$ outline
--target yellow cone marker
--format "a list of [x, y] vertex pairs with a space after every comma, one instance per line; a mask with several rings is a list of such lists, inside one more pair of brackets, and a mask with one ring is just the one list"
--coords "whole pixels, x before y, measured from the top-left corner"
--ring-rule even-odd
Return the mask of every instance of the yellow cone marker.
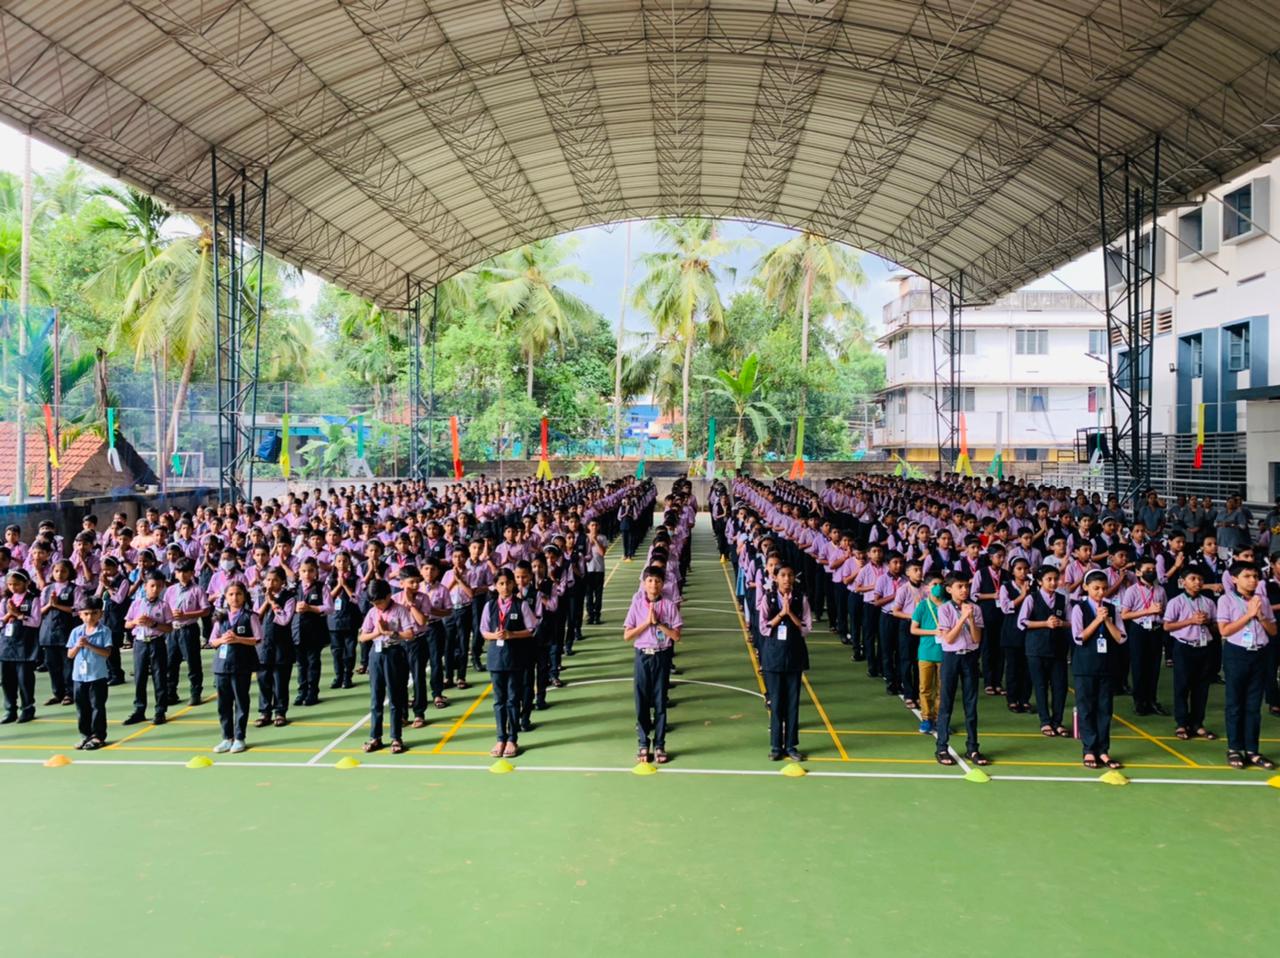
[[794, 778], [806, 776], [807, 771], [803, 766], [797, 763], [789, 763], [782, 768], [781, 775]]
[[655, 766], [647, 762], [639, 762], [632, 769], [633, 774], [641, 776], [647, 776], [656, 774], [658, 770]]
[[1274, 788], [1280, 789], [1280, 775], [1275, 775], [1268, 779], [1267, 782], [1268, 785]]
[[196, 755], [192, 757], [185, 766], [190, 769], [198, 769], [210, 767], [214, 764], [213, 760], [205, 756]]
[[346, 756], [336, 762], [334, 767], [338, 769], [352, 769], [358, 767], [361, 763], [355, 758], [351, 756]]
[[44, 762], [44, 767], [53, 768], [59, 768], [72, 764], [72, 760], [62, 754], [55, 754]]
[[506, 774], [515, 770], [515, 766], [505, 759], [499, 759], [488, 768], [490, 772], [496, 774]]
[[964, 776], [965, 780], [972, 783], [989, 783], [992, 779], [987, 773], [980, 768], [974, 767]]
[[1109, 770], [1100, 776], [1100, 781], [1107, 784], [1115, 786], [1122, 786], [1127, 785], [1131, 782], [1127, 777], [1117, 770]]

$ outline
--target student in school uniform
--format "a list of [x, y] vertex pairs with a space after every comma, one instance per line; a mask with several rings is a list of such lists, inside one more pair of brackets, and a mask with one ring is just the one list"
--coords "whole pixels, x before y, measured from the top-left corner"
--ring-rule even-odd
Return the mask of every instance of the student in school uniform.
[[[349, 689], [354, 687], [353, 677], [356, 666], [357, 634], [361, 617], [358, 602], [360, 579], [356, 572], [350, 553], [339, 548], [333, 555], [332, 566], [326, 581], [330, 603], [330, 610], [327, 620], [330, 636], [330, 649], [334, 667], [334, 678], [329, 685], [331, 689]], [[331, 530], [332, 538], [336, 537], [336, 530]]]
[[369, 584], [367, 591], [370, 607], [364, 618], [358, 637], [360, 643], [373, 646], [369, 661], [370, 715], [370, 737], [363, 747], [364, 752], [373, 752], [382, 749], [384, 701], [390, 701], [391, 751], [395, 755], [405, 751], [402, 733], [408, 710], [408, 657], [405, 645], [414, 635], [417, 627], [406, 607], [392, 601], [392, 586], [378, 577]]
[[[601, 625], [601, 614], [605, 573], [605, 555], [610, 542], [602, 533], [598, 519], [591, 519], [587, 522], [586, 595], [585, 601], [587, 625]], [[721, 542], [721, 561], [725, 561], [728, 546]]]
[[525, 606], [517, 596], [514, 576], [508, 569], [502, 569], [494, 579], [493, 587], [496, 594], [491, 597], [482, 614], [482, 634], [487, 644], [486, 661], [493, 689], [496, 736], [496, 743], [489, 753], [493, 756], [510, 758], [518, 756], [519, 711], [522, 698], [522, 684], [527, 659], [524, 648], [538, 624], [535, 612]]
[[125, 685], [126, 679], [122, 665], [121, 652], [125, 645], [124, 619], [129, 603], [129, 583], [127, 577], [120, 573], [118, 560], [112, 556], [104, 556], [101, 562], [98, 581], [94, 583], [92, 594], [103, 602], [103, 623], [112, 637], [112, 651], [108, 664], [110, 674], [109, 686]]
[[35, 668], [39, 652], [38, 638], [40, 621], [39, 599], [31, 589], [30, 577], [26, 571], [14, 568], [7, 576], [8, 595], [0, 603], [0, 686], [3, 690], [4, 714], [0, 724], [29, 722], [35, 718]]
[[[1274, 716], [1280, 716], [1280, 641], [1269, 641], [1267, 647], [1270, 658], [1266, 674], [1269, 680], [1267, 684], [1266, 699], [1269, 711]], [[1269, 558], [1269, 575], [1259, 590], [1264, 592], [1272, 608], [1273, 616], [1280, 608], [1280, 551], [1273, 551]], [[1273, 531], [1272, 536], [1280, 535], [1280, 531]], [[1280, 548], [1280, 541], [1276, 541], [1275, 545]], [[1276, 523], [1280, 526], [1280, 515]]]
[[466, 677], [467, 663], [472, 633], [472, 603], [474, 592], [467, 581], [466, 554], [460, 549], [455, 549], [451, 556], [451, 567], [445, 571], [442, 582], [449, 592], [452, 611], [445, 625], [450, 647], [448, 659], [448, 670], [445, 686], [466, 690], [469, 686]]
[[102, 622], [102, 601], [94, 596], [80, 598], [77, 613], [80, 623], [71, 629], [63, 652], [71, 667], [81, 742], [76, 745], [77, 749], [92, 751], [102, 747], [107, 741], [106, 706], [110, 676], [108, 661], [111, 655], [112, 645], [111, 635]]
[[[777, 569], [774, 588], [766, 591], [761, 599], [759, 618], [761, 633], [760, 667], [765, 681], [770, 707], [770, 761], [777, 761], [785, 755], [791, 761], [799, 762], [805, 759], [798, 746], [798, 713], [802, 675], [810, 667], [806, 639], [812, 627], [812, 614], [807, 596], [795, 588], [795, 571], [784, 562]], [[639, 683], [639, 662], [637, 662], [637, 679]]]
[[1158, 683], [1166, 639], [1162, 621], [1167, 594], [1158, 581], [1155, 556], [1147, 553], [1136, 560], [1136, 581], [1119, 596], [1119, 609], [1130, 647], [1134, 712], [1141, 716], [1154, 714], [1169, 715], [1168, 711], [1158, 701]]
[[1223, 643], [1222, 650], [1225, 691], [1225, 720], [1228, 743], [1228, 763], [1235, 769], [1246, 765], [1274, 771], [1276, 764], [1260, 752], [1259, 743], [1262, 699], [1267, 685], [1266, 669], [1271, 660], [1267, 647], [1276, 638], [1277, 624], [1271, 605], [1262, 589], [1260, 571], [1254, 563], [1236, 562], [1230, 569], [1235, 592], [1225, 592], [1217, 599], [1216, 618]]
[[978, 701], [980, 681], [979, 649], [983, 638], [983, 622], [981, 612], [977, 605], [969, 601], [970, 580], [958, 573], [951, 573], [942, 582], [949, 599], [938, 611], [937, 638], [943, 654], [939, 678], [940, 692], [935, 758], [941, 765], [955, 765], [955, 760], [949, 752], [950, 724], [958, 684], [961, 688], [966, 730], [965, 758], [976, 766], [990, 765], [990, 761], [980, 750], [978, 738]]
[[942, 585], [943, 577], [940, 569], [936, 569], [923, 576], [924, 596], [912, 612], [911, 633], [918, 639], [917, 662], [919, 673], [919, 709], [921, 718], [919, 730], [922, 734], [932, 734], [937, 728], [939, 672], [942, 660], [942, 651], [937, 639], [938, 629], [938, 611], [946, 598]]
[[919, 692], [918, 651], [919, 639], [911, 630], [912, 615], [918, 603], [923, 600], [922, 563], [917, 558], [906, 561], [904, 568], [904, 582], [898, 587], [888, 611], [897, 626], [897, 641], [898, 687], [904, 698], [904, 705], [909, 709], [917, 709]]
[[276, 727], [283, 727], [288, 724], [289, 686], [295, 660], [295, 650], [292, 633], [292, 624], [295, 613], [296, 597], [295, 589], [286, 585], [285, 575], [279, 567], [272, 567], [263, 575], [261, 593], [256, 598], [256, 613], [259, 619], [261, 639], [257, 646], [258, 660], [259, 716], [254, 725], [260, 728], [272, 724]]
[[1000, 641], [1004, 653], [1005, 673], [1004, 686], [1008, 711], [1019, 714], [1030, 713], [1031, 682], [1027, 662], [1025, 630], [1019, 626], [1018, 620], [1022, 605], [1029, 600], [1034, 584], [1030, 574], [1030, 562], [1023, 554], [1013, 559], [1011, 566], [1011, 578], [1000, 585], [998, 603], [1003, 614]]
[[166, 684], [168, 705], [178, 704], [180, 700], [178, 692], [180, 667], [183, 662], [187, 664], [190, 694], [189, 705], [198, 705], [202, 700], [203, 682], [202, 643], [200, 621], [211, 612], [209, 601], [195, 579], [195, 564], [190, 558], [181, 558], [175, 567], [176, 583], [166, 589], [164, 597], [172, 615], [173, 630], [167, 636], [167, 663]]
[[70, 562], [62, 560], [53, 565], [52, 580], [43, 589], [40, 601], [39, 645], [51, 683], [51, 697], [45, 702], [46, 706], [73, 704], [73, 664], [67, 653], [68, 638], [76, 624], [76, 610], [81, 599], [81, 591], [74, 581], [74, 568]]
[[1082, 598], [1074, 601], [1069, 614], [1072, 638], [1075, 646], [1072, 658], [1077, 712], [1083, 751], [1083, 765], [1092, 770], [1102, 765], [1118, 770], [1122, 764], [1110, 756], [1110, 730], [1113, 700], [1111, 680], [1113, 668], [1109, 658], [1118, 646], [1126, 641], [1125, 633], [1116, 622], [1115, 607], [1104, 599], [1108, 584], [1107, 574], [1099, 569], [1086, 574], [1082, 587]]
[[543, 710], [548, 707], [547, 692], [551, 680], [550, 631], [553, 626], [551, 615], [559, 604], [559, 598], [554, 589], [554, 584], [548, 575], [545, 556], [537, 554], [530, 561], [522, 560], [516, 563], [514, 570], [518, 598], [536, 616], [538, 623], [529, 642], [521, 648], [526, 664], [526, 671], [522, 686], [521, 731], [532, 731], [532, 709]]
[[904, 582], [903, 571], [904, 560], [902, 555], [896, 551], [885, 555], [884, 572], [877, 578], [871, 592], [864, 597], [868, 607], [875, 607], [878, 620], [880, 656], [880, 671], [884, 678], [886, 693], [890, 695], [902, 695], [900, 686], [898, 638], [899, 620], [894, 617], [890, 608], [899, 589]]
[[1182, 740], [1199, 737], [1212, 741], [1218, 737], [1204, 726], [1209, 687], [1213, 676], [1212, 644], [1217, 612], [1215, 601], [1202, 590], [1206, 570], [1199, 566], [1187, 566], [1182, 573], [1183, 592], [1168, 601], [1163, 612], [1164, 628], [1173, 640], [1174, 700], [1175, 736]]
[[449, 590], [442, 583], [442, 560], [428, 558], [423, 565], [425, 579], [420, 589], [426, 601], [427, 630], [426, 635], [426, 652], [430, 673], [430, 691], [434, 707], [438, 709], [446, 708], [450, 701], [443, 695], [448, 654], [448, 642], [445, 624], [452, 612]]
[[251, 682], [259, 664], [257, 646], [261, 641], [261, 622], [250, 605], [247, 588], [241, 581], [228, 586], [224, 595], [226, 605], [214, 625], [210, 642], [214, 649], [213, 667], [222, 740], [212, 749], [216, 753], [239, 753], [245, 751], [248, 716], [251, 708]]
[[[298, 564], [293, 637], [295, 643], [297, 692], [293, 705], [308, 707], [319, 704], [319, 688], [322, 676], [322, 664], [323, 652], [329, 645], [328, 617], [331, 607], [328, 591], [320, 579], [318, 564], [314, 558], [309, 558]], [[288, 565], [282, 562], [279, 567], [289, 577]]]
[[162, 575], [154, 573], [149, 576], [133, 599], [125, 616], [125, 627], [133, 633], [133, 661], [135, 682], [133, 711], [121, 724], [130, 725], [146, 722], [147, 694], [147, 680], [151, 678], [156, 701], [152, 724], [159, 725], [165, 724], [168, 701], [167, 688], [167, 647], [165, 638], [172, 629], [172, 612], [164, 597], [166, 583]]
[[1035, 694], [1042, 735], [1049, 737], [1070, 737], [1071, 733], [1063, 724], [1067, 686], [1067, 667], [1068, 647], [1071, 641], [1068, 617], [1068, 597], [1059, 588], [1060, 574], [1057, 568], [1046, 563], [1035, 572], [1036, 587], [1022, 604], [1018, 616], [1018, 627], [1024, 631], [1028, 669]]
[[667, 652], [679, 639], [683, 624], [677, 605], [669, 599], [663, 597], [664, 571], [652, 566], [645, 570], [642, 588], [632, 600], [623, 624], [623, 640], [632, 644], [635, 651], [634, 666], [634, 684], [637, 719], [638, 761], [665, 764], [669, 759], [665, 747], [668, 705], [666, 696], [671, 659]]

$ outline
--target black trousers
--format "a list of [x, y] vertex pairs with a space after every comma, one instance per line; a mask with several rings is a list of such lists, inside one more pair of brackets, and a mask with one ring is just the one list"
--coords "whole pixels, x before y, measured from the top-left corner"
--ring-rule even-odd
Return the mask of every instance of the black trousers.
[[203, 665], [201, 657], [201, 649], [202, 641], [198, 624], [191, 624], [175, 629], [165, 639], [167, 650], [166, 679], [165, 687], [169, 698], [177, 698], [181, 664], [187, 664], [190, 693], [192, 698], [200, 696], [203, 688]]
[[484, 651], [485, 641], [482, 634], [482, 620], [484, 608], [488, 600], [488, 593], [481, 594], [472, 599], [470, 619], [472, 631], [470, 652], [472, 663], [480, 663], [480, 654]]
[[882, 664], [879, 643], [880, 637], [879, 628], [881, 612], [880, 608], [874, 605], [863, 597], [863, 626], [862, 630], [863, 648], [866, 657], [868, 674], [873, 677], [882, 677]]
[[1280, 641], [1273, 639], [1266, 648], [1269, 654], [1269, 662], [1267, 668], [1267, 679], [1266, 701], [1269, 707], [1280, 707], [1280, 681], [1278, 681], [1278, 673], [1280, 673]]
[[73, 694], [72, 669], [72, 660], [68, 658], [66, 646], [41, 646], [40, 650], [50, 679], [51, 691], [51, 697], [62, 699], [70, 698]]
[[655, 749], [665, 749], [665, 739], [667, 723], [667, 690], [669, 677], [670, 657], [664, 654], [648, 654], [636, 649], [634, 661], [634, 692], [637, 723], [637, 740], [640, 747], [647, 748], [651, 742]]
[[585, 608], [586, 584], [585, 580], [576, 581], [567, 594], [568, 606], [565, 616], [565, 645], [566, 651], [571, 650], [574, 644], [581, 639], [584, 614]]
[[406, 643], [409, 680], [414, 688], [410, 702], [410, 706], [416, 718], [424, 717], [428, 701], [427, 673], [429, 657], [429, 645], [425, 634], [419, 634]]
[[523, 692], [524, 669], [490, 670], [497, 741], [518, 743], [519, 713]]
[[23, 714], [35, 714], [35, 661], [5, 661], [0, 663], [0, 686], [3, 690], [4, 708], [6, 715], [15, 715], [20, 703]]
[[898, 690], [906, 699], [919, 700], [919, 667], [918, 663], [919, 637], [911, 634], [909, 620], [895, 620], [898, 625], [897, 643], [898, 647]]
[[544, 620], [549, 646], [549, 663], [551, 680], [558, 679], [561, 670], [565, 641], [565, 623], [564, 614], [560, 609], [548, 615]]
[[383, 732], [384, 700], [389, 699], [391, 736], [393, 741], [401, 739], [408, 708], [408, 655], [404, 647], [399, 645], [372, 652], [369, 666], [371, 704], [370, 709], [370, 739], [381, 739]]
[[318, 701], [322, 667], [322, 651], [328, 643], [327, 635], [317, 636], [304, 635], [296, 647], [297, 699], [304, 703], [313, 704]]
[[428, 667], [430, 671], [429, 680], [430, 693], [433, 699], [443, 695], [449, 649], [447, 632], [444, 620], [433, 620], [429, 623], [426, 638], [427, 646], [426, 650]]
[[108, 679], [99, 679], [92, 681], [74, 683], [74, 694], [77, 710], [79, 733], [86, 738], [94, 738], [106, 742], [107, 732], [106, 706], [108, 690]]
[[770, 752], [784, 752], [798, 751], [798, 713], [802, 676], [801, 672], [764, 671], [763, 675], [770, 704]]
[[984, 686], [995, 688], [1001, 687], [1004, 670], [1004, 651], [999, 641], [999, 637], [1002, 633], [1003, 615], [997, 611], [983, 610], [984, 624], [983, 633], [986, 638], [980, 645], [980, 649]]
[[358, 628], [336, 629], [330, 631], [330, 650], [332, 658], [335, 680], [345, 684], [350, 682], [354, 673], [358, 643], [357, 638]]
[[940, 683], [939, 710], [937, 722], [937, 752], [942, 753], [947, 752], [951, 733], [950, 724], [958, 685], [962, 694], [966, 733], [966, 754], [979, 750], [978, 735], [978, 698], [980, 675], [979, 655], [975, 652], [969, 652], [963, 655], [944, 651], [940, 671]]
[[455, 609], [447, 620], [445, 625], [449, 644], [449, 652], [447, 668], [449, 677], [461, 681], [466, 681], [468, 657], [472, 630], [471, 625], [471, 606], [468, 604]]
[[1099, 675], [1074, 675], [1076, 711], [1083, 754], [1099, 755], [1110, 752], [1110, 733], [1113, 708], [1113, 693], [1110, 672]]
[[1193, 732], [1204, 726], [1209, 688], [1214, 674], [1211, 650], [1211, 646], [1195, 647], [1175, 639], [1173, 643], [1174, 678], [1174, 695], [1173, 708], [1176, 726]]
[[215, 673], [215, 687], [217, 694], [218, 715], [223, 739], [242, 742], [246, 739], [248, 715], [251, 707], [251, 686], [253, 675], [247, 671], [237, 671], [233, 673]]
[[262, 665], [257, 672], [257, 681], [259, 693], [258, 712], [265, 717], [269, 717], [273, 714], [278, 717], [286, 717], [288, 712], [290, 683], [293, 668], [291, 664]]
[[852, 591], [848, 591], [848, 613], [850, 637], [855, 651], [855, 656], [861, 657], [865, 656], [862, 638], [863, 634], [863, 608], [864, 602], [862, 594]]
[[525, 669], [522, 684], [520, 717], [524, 720], [530, 719], [535, 704], [545, 705], [547, 690], [550, 678], [550, 654], [549, 643], [536, 638], [530, 642], [530, 651], [533, 657]]
[[110, 684], [123, 684], [126, 680], [122, 666], [121, 651], [124, 641], [124, 633], [122, 628], [114, 628], [112, 632], [112, 644], [111, 653], [108, 659], [109, 678]]
[[1251, 754], [1259, 752], [1261, 707], [1267, 679], [1266, 668], [1270, 660], [1266, 647], [1251, 651], [1224, 640], [1222, 647], [1222, 659], [1225, 688], [1225, 722], [1229, 750]]
[[146, 712], [148, 701], [147, 690], [148, 678], [152, 683], [156, 701], [155, 716], [164, 716], [167, 706], [168, 644], [165, 637], [161, 636], [146, 642], [136, 638], [132, 646], [134, 681], [134, 694], [133, 711], [140, 716]]
[[589, 623], [596, 623], [600, 621], [601, 615], [605, 574], [603, 570], [598, 572], [586, 572], [586, 613]]
[[1163, 629], [1148, 629], [1129, 623], [1127, 629], [1130, 658], [1133, 701], [1138, 707], [1150, 707], [1158, 701], [1158, 684], [1166, 635]]
[[848, 639], [850, 632], [849, 620], [850, 603], [847, 598], [849, 594], [843, 584], [835, 583], [832, 605], [835, 611], [835, 624], [837, 632], [842, 640]]
[[899, 658], [898, 635], [901, 620], [890, 614], [886, 607], [879, 612], [879, 635], [881, 658], [881, 673], [890, 692], [899, 693]]
[[1050, 725], [1056, 728], [1063, 726], [1063, 720], [1067, 687], [1067, 662], [1065, 658], [1056, 656], [1027, 655], [1026, 658], [1032, 686], [1034, 690], [1041, 726]]
[[1031, 682], [1025, 648], [1017, 646], [1007, 646], [1003, 649], [1005, 664], [1005, 678], [1004, 683], [1007, 704], [1011, 706], [1029, 705], [1031, 694]]

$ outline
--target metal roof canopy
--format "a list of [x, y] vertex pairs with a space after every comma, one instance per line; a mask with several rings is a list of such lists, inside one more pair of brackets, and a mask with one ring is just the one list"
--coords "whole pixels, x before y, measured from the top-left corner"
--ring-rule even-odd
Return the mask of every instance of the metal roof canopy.
[[387, 306], [404, 305], [406, 288], [423, 288], [522, 242], [593, 224], [673, 213], [739, 218], [806, 228], [875, 252], [948, 286], [963, 272], [967, 298], [976, 303], [1015, 288], [1099, 244], [1098, 155], [1141, 150], [1163, 133], [1162, 203], [1181, 201], [1280, 147], [1280, 21], [1271, 0], [295, 0], [6, 0], [0, 12], [0, 112], [30, 132], [189, 212], [208, 219], [210, 151], [249, 170], [271, 170], [267, 247], [274, 254]]

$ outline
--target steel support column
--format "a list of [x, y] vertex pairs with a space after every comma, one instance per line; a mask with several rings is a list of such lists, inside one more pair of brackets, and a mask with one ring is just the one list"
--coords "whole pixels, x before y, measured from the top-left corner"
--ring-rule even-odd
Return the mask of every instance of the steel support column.
[[435, 386], [435, 362], [439, 299], [439, 284], [432, 288], [428, 325], [429, 347], [429, 376], [427, 390], [424, 392], [422, 372], [423, 358], [422, 309], [423, 292], [420, 286], [407, 279], [407, 307], [411, 332], [410, 407], [410, 474], [415, 479], [430, 479], [434, 452]]
[[[934, 366], [934, 392], [937, 448], [940, 474], [946, 472], [959, 453], [959, 418], [961, 410], [961, 384], [960, 355], [962, 332], [963, 278], [962, 274], [945, 288], [930, 283], [930, 313]], [[945, 318], [939, 308], [940, 303], [945, 306]]]
[[1157, 136], [1150, 147], [1135, 155], [1099, 156], [1097, 162], [1100, 233], [1104, 252], [1104, 289], [1108, 342], [1108, 375], [1111, 417], [1109, 426], [1111, 486], [1122, 502], [1135, 508], [1150, 484], [1152, 439], [1151, 398], [1156, 275], [1157, 222], [1159, 213], [1160, 140]]
[[[217, 383], [219, 499], [234, 502], [245, 496], [245, 478], [251, 495], [253, 461], [255, 452], [262, 276], [266, 235], [268, 178], [265, 170], [256, 175], [219, 158], [215, 149], [211, 154], [212, 253], [214, 278], [215, 330], [215, 371]], [[252, 307], [246, 309], [249, 292], [245, 285], [251, 275], [257, 277], [257, 289]], [[256, 238], [250, 225], [257, 225]]]

